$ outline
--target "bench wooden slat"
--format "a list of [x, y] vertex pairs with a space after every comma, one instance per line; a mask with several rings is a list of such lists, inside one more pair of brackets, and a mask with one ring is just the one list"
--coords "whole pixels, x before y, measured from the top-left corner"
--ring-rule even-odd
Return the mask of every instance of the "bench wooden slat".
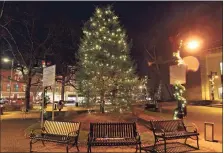
[[197, 147], [199, 150], [198, 138], [199, 132], [198, 134], [197, 130], [193, 132], [188, 132], [184, 124], [183, 120], [151, 120], [150, 123], [151, 124], [150, 127], [152, 128], [150, 128], [153, 132], [155, 138], [154, 149], [156, 144], [156, 143], [160, 141], [161, 138], [165, 143], [164, 142], [165, 153], [166, 153], [166, 140], [183, 139], [185, 139], [185, 144], [187, 139], [187, 138], [191, 138], [193, 136], [197, 138]]
[[[62, 135], [66, 135], [70, 132], [74, 131], [78, 131], [79, 129], [79, 125], [80, 125], [79, 123], [61, 122], [49, 121], [45, 121], [44, 126], [46, 132], [50, 134]], [[70, 134], [74, 136], [74, 132], [73, 134]]]
[[79, 151], [78, 144], [78, 140], [80, 128], [81, 123], [79, 122], [65, 122], [51, 121], [47, 121], [47, 119], [44, 123], [44, 127], [42, 132], [41, 135], [36, 135], [32, 133], [31, 132], [30, 141], [30, 153], [32, 149], [32, 144], [36, 142], [31, 141], [34, 140], [36, 140], [44, 142], [44, 141], [55, 142], [60, 143], [67, 144], [66, 148], [66, 152], [68, 152], [68, 145], [71, 143], [76, 146], [78, 151]]
[[141, 148], [140, 143], [141, 145], [140, 136], [138, 137], [140, 138], [136, 138], [137, 134], [136, 127], [136, 123], [90, 123], [90, 131], [88, 140], [88, 152], [91, 152], [91, 146], [115, 146], [132, 145], [136, 145], [136, 151], [138, 148], [138, 144], [140, 149]]

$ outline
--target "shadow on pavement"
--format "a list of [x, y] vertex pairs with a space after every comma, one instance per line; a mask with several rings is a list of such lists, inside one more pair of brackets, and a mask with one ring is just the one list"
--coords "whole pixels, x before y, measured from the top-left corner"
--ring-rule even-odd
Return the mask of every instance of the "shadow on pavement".
[[[198, 150], [188, 145], [178, 142], [173, 142], [171, 143], [167, 143], [167, 153], [178, 153], [176, 152], [180, 153], [193, 151]], [[143, 148], [141, 149], [148, 153], [161, 153], [165, 152], [164, 148], [164, 144], [157, 144], [154, 150], [153, 149], [153, 145], [141, 147]]]

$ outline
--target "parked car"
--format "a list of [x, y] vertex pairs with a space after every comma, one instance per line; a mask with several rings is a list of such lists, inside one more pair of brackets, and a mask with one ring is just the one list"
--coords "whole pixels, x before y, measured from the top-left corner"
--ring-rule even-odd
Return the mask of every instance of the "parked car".
[[64, 101], [64, 106], [75, 106], [76, 104], [77, 103], [73, 100], [71, 101]]
[[4, 108], [6, 103], [8, 103], [8, 100], [6, 99], [1, 98], [0, 101], [0, 108], [4, 109], [2, 108]]
[[8, 103], [8, 100], [4, 98], [0, 98], [0, 103]]

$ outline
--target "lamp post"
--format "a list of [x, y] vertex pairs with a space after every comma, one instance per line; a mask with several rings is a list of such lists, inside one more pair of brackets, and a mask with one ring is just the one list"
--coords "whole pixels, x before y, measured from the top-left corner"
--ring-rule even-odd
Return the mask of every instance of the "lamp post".
[[[186, 104], [187, 104], [186, 100], [183, 96], [183, 92], [185, 91], [185, 87], [178, 83], [175, 86], [175, 95], [174, 93], [175, 99], [176, 99], [178, 103], [177, 104], [177, 109], [175, 109], [174, 114], [174, 119], [178, 119], [176, 118], [182, 119], [185, 115], [186, 117], [187, 111]], [[181, 56], [180, 57], [180, 52], [182, 48], [183, 44], [183, 40], [181, 40], [177, 52], [173, 53], [173, 55], [177, 60], [177, 64], [180, 65], [185, 65], [185, 64]], [[188, 49], [193, 50], [199, 47], [199, 43], [197, 41], [193, 40], [194, 41], [191, 41], [185, 44]]]
[[3, 62], [7, 63], [11, 61], [11, 67], [10, 76], [9, 83], [10, 87], [9, 94], [9, 102], [11, 102], [11, 86], [13, 73], [14, 61], [12, 58], [11, 60], [7, 58], [3, 58]]
[[211, 100], [214, 100], [214, 88], [215, 82], [213, 81], [217, 78], [218, 78], [217, 72], [212, 72], [212, 70], [208, 76], [211, 88]]

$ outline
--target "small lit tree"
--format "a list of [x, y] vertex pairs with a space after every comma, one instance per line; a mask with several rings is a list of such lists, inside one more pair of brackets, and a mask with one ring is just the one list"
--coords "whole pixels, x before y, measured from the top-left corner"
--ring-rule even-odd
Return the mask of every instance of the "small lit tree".
[[181, 115], [177, 113], [179, 113], [184, 114], [182, 115], [186, 116], [186, 110], [185, 112], [186, 106], [186, 102], [187, 104], [186, 100], [183, 95], [185, 91], [185, 87], [182, 85], [178, 83], [177, 82], [174, 86], [174, 97], [177, 101], [178, 103], [178, 107], [175, 109], [174, 114], [174, 119], [181, 118], [177, 115]]

